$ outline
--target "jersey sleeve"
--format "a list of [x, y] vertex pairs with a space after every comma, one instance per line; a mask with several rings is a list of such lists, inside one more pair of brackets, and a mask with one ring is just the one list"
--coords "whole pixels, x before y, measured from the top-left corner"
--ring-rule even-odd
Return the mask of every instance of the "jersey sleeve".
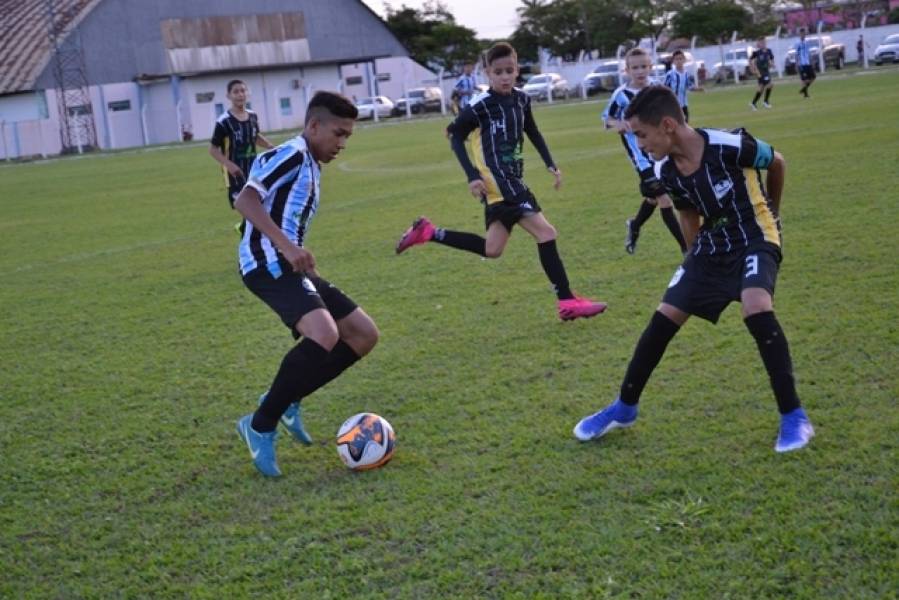
[[451, 141], [451, 146], [460, 164], [465, 172], [469, 182], [475, 180], [480, 179], [482, 176], [472, 163], [465, 148], [464, 142], [468, 137], [479, 125], [478, 119], [474, 112], [474, 105], [469, 105], [461, 110], [459, 114], [456, 118], [447, 128]]
[[621, 95], [620, 91], [611, 96], [602, 114], [602, 119], [606, 127], [609, 128], [608, 121], [610, 119], [620, 120], [623, 116], [623, 110], [620, 104], [619, 99]]
[[774, 150], [769, 144], [762, 140], [757, 139], [744, 130], [738, 130], [740, 137], [740, 150], [737, 158], [737, 162], [740, 167], [746, 168], [767, 169], [774, 158]]
[[227, 131], [225, 126], [221, 121], [217, 121], [215, 125], [212, 137], [210, 141], [211, 144], [219, 148], [224, 148], [224, 141], [227, 136]]
[[257, 190], [264, 198], [275, 190], [285, 185], [291, 185], [296, 180], [305, 157], [305, 153], [299, 149], [288, 145], [283, 145], [268, 151], [258, 157], [253, 163], [247, 185]]
[[524, 108], [524, 120], [523, 129], [527, 136], [538, 152], [547, 167], [554, 169], [556, 166], [553, 160], [547, 145], [537, 126], [531, 108], [529, 98]]

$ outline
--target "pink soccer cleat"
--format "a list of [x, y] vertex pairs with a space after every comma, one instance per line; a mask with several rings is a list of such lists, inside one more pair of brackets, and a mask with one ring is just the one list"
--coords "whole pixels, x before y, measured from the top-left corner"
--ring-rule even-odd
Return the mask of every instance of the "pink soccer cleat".
[[575, 298], [562, 300], [558, 300], [558, 310], [559, 318], [564, 321], [573, 320], [579, 318], [587, 318], [592, 317], [605, 311], [608, 306], [604, 303], [576, 296]]
[[422, 216], [415, 220], [412, 225], [402, 236], [396, 246], [396, 253], [398, 254], [415, 245], [423, 244], [429, 241], [433, 238], [435, 230], [434, 226], [427, 218]]

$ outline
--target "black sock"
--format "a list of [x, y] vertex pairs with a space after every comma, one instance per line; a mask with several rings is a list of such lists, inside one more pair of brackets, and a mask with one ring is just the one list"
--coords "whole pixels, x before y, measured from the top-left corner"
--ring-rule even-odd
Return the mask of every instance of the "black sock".
[[772, 88], [768, 88], [765, 90], [764, 97], [764, 102], [768, 104], [769, 100]]
[[552, 284], [558, 299], [561, 300], [570, 299], [574, 297], [570, 289], [570, 286], [565, 269], [557, 249], [556, 240], [549, 241], [537, 244], [538, 252], [541, 264], [548, 278]]
[[763, 312], [747, 317], [744, 321], [748, 329], [755, 339], [765, 367], [768, 373], [771, 385], [781, 414], [785, 414], [799, 407], [800, 403], [796, 390], [791, 358], [786, 337], [773, 312]]
[[686, 243], [677, 218], [672, 207], [661, 208], [660, 213], [663, 220], [668, 229], [679, 244], [682, 254], [687, 251]]
[[756, 93], [752, 101], [752, 106], [756, 105], [757, 102], [761, 96], [761, 92], [756, 92]]
[[619, 396], [622, 402], [629, 405], [636, 405], [645, 386], [653, 371], [660, 361], [668, 344], [678, 331], [680, 327], [660, 312], [654, 312], [649, 324], [643, 332], [638, 342], [621, 386]]
[[303, 382], [297, 395], [299, 399], [305, 398], [337, 377], [361, 358], [345, 341], [339, 340], [316, 372]]
[[329, 355], [328, 351], [313, 340], [305, 337], [285, 355], [278, 372], [263, 403], [254, 414], [252, 428], [258, 432], [269, 432], [275, 429], [278, 421], [292, 402], [296, 401], [303, 386], [304, 382], [315, 376]]
[[631, 228], [638, 231], [642, 226], [650, 217], [655, 209], [655, 205], [645, 200], [644, 199], [636, 215], [632, 221]]
[[473, 233], [452, 231], [441, 228], [437, 228], [431, 241], [446, 245], [455, 248], [468, 251], [486, 257], [486, 239]]

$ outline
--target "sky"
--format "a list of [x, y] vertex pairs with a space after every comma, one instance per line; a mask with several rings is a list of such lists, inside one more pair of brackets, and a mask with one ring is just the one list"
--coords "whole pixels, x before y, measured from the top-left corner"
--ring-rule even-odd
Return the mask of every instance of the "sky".
[[[522, 5], [520, 0], [441, 0], [454, 16], [457, 23], [475, 30], [479, 38], [495, 39], [508, 37], [515, 29], [517, 22], [517, 15], [516, 8]], [[411, 8], [420, 9], [427, 0], [386, 0], [393, 9], [398, 9], [404, 5]], [[387, 15], [384, 6], [385, 0], [364, 0], [362, 1], [383, 18]]]

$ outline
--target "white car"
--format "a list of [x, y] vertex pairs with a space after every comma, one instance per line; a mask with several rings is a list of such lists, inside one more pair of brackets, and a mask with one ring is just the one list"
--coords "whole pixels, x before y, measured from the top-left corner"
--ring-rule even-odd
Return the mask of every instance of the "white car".
[[606, 60], [599, 63], [593, 70], [585, 76], [581, 84], [589, 97], [602, 92], [610, 92], [615, 90], [623, 81], [624, 76], [623, 63], [618, 60]]
[[899, 62], [899, 34], [893, 34], [887, 36], [876, 49], [874, 53], [874, 61], [878, 66], [888, 61], [894, 63]]
[[548, 90], [552, 89], [552, 98], [568, 98], [570, 92], [568, 82], [556, 73], [544, 73], [533, 77], [523, 86], [522, 90], [534, 100], [541, 100], [548, 99]]
[[363, 98], [356, 102], [356, 107], [358, 111], [358, 120], [373, 119], [376, 107], [379, 118], [385, 118], [390, 116], [395, 104], [388, 98], [384, 96], [375, 96], [377, 97]]
[[733, 79], [733, 74], [736, 69], [739, 79], [747, 79], [752, 76], [749, 65], [751, 56], [755, 49], [752, 45], [733, 47], [725, 53], [724, 63], [719, 62], [715, 63], [713, 70], [716, 80], [721, 81], [729, 79]]

